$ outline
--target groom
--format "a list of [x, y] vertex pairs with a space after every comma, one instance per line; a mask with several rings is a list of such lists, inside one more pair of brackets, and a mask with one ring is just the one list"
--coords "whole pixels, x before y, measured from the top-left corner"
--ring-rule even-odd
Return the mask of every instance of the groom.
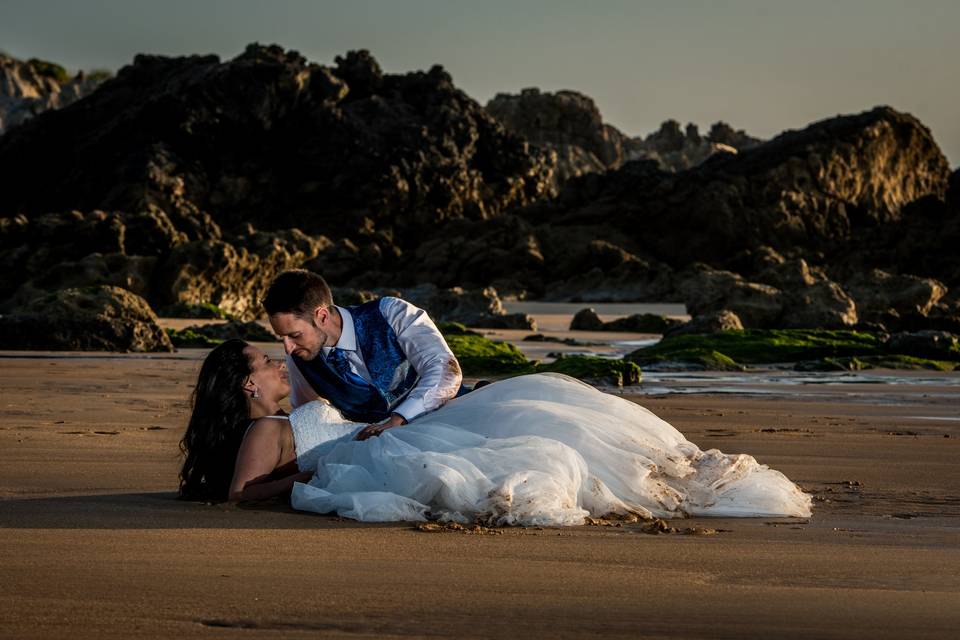
[[436, 409], [461, 392], [462, 377], [459, 364], [440, 333], [426, 312], [399, 298], [388, 297], [351, 307], [334, 306], [330, 288], [321, 276], [305, 269], [282, 272], [271, 284], [263, 301], [272, 329], [283, 340], [291, 387], [291, 403], [296, 407], [322, 396], [351, 420], [370, 423], [356, 437], [361, 440], [381, 434], [384, 430], [405, 424], [426, 412]]

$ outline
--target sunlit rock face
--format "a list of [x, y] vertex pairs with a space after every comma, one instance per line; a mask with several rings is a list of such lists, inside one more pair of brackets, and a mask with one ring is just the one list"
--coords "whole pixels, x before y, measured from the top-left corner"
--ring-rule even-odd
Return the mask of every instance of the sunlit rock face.
[[89, 94], [108, 78], [108, 74], [102, 73], [86, 74], [82, 72], [71, 78], [60, 65], [38, 60], [25, 61], [0, 53], [0, 134], [45, 111], [62, 108]]
[[566, 223], [597, 228], [600, 238], [616, 236], [623, 249], [677, 266], [697, 262], [719, 265], [745, 251], [767, 246], [782, 252], [798, 252], [815, 266], [823, 261], [812, 254], [862, 254], [879, 230], [901, 223], [909, 204], [925, 196], [943, 202], [950, 174], [948, 164], [927, 128], [915, 118], [884, 106], [864, 113], [821, 121], [799, 131], [789, 131], [766, 143], [732, 155], [719, 155], [692, 169], [676, 174], [665, 173], [649, 162], [626, 162], [621, 168], [601, 175], [587, 175], [570, 181], [556, 200], [528, 208], [521, 215], [533, 222], [550, 221], [553, 228]]

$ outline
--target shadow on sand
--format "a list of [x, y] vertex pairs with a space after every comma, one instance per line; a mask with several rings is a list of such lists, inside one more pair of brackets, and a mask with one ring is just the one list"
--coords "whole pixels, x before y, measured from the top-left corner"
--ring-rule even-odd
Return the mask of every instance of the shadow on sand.
[[21, 529], [200, 529], [208, 528], [227, 529], [334, 529], [385, 526], [397, 526], [397, 522], [387, 525], [362, 523], [332, 515], [321, 516], [293, 510], [285, 500], [275, 500], [238, 505], [212, 504], [178, 500], [174, 492], [156, 492], [152, 493], [123, 493], [11, 499], [0, 500], [0, 528]]

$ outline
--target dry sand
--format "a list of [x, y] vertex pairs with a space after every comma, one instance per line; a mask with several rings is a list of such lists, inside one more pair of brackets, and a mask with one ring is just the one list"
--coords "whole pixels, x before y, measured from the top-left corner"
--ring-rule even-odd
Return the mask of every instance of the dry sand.
[[809, 521], [772, 519], [673, 521], [674, 527], [699, 526], [722, 530], [714, 535], [647, 535], [636, 526], [504, 530], [498, 536], [423, 532], [405, 524], [371, 525], [291, 511], [280, 503], [245, 509], [174, 501], [178, 441], [187, 416], [186, 401], [203, 351], [185, 350], [177, 355], [155, 357], [0, 354], [3, 410], [0, 427], [0, 636], [21, 638], [62, 636], [239, 637], [387, 636], [576, 636], [600, 633], [610, 637], [785, 638], [883, 637], [952, 638], [960, 627], [960, 435], [956, 386], [917, 388], [869, 385], [853, 396], [847, 387], [814, 396], [675, 395], [637, 398], [702, 447], [754, 454], [815, 494], [815, 513]]

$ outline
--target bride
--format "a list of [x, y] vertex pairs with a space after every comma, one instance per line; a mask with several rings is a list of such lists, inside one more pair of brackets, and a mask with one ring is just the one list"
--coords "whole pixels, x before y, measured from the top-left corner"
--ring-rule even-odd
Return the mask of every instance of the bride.
[[552, 374], [528, 375], [501, 381], [451, 401], [438, 410], [368, 440], [353, 439], [366, 424], [346, 421], [333, 407], [316, 400], [284, 415], [279, 403], [290, 391], [283, 363], [272, 361], [257, 348], [235, 339], [212, 350], [201, 369], [194, 394], [192, 415], [181, 445], [186, 457], [180, 476], [180, 494], [185, 497], [239, 501], [266, 498], [290, 492], [294, 509], [337, 514], [364, 521], [481, 521], [496, 525], [579, 525], [589, 516], [632, 513], [645, 517], [718, 516], [810, 516], [810, 498], [784, 476], [746, 455], [726, 455], [716, 450], [702, 451], [673, 427], [635, 403], [599, 391], [570, 377]]

